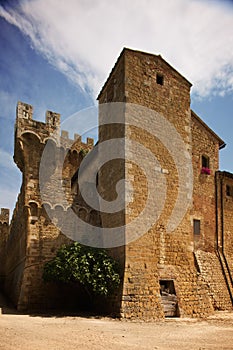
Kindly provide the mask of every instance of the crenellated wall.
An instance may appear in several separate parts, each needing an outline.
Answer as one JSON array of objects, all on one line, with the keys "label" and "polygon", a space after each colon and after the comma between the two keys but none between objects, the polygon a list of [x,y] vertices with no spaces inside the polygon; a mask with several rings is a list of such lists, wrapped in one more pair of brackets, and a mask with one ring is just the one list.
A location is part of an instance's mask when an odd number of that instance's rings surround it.
[{"label": "crenellated wall", "polygon": [[71,178],[75,173],[83,157],[82,152],[87,152],[92,149],[94,143],[93,139],[88,138],[86,143],[82,142],[80,136],[76,134],[74,140],[70,139],[67,131],[62,131],[60,136],[60,115],[51,111],[46,111],[46,123],[33,121],[33,107],[20,101],[17,106],[17,111],[15,131],[15,145],[14,160],[22,172],[23,178],[21,189],[11,222],[8,239],[6,245],[6,272],[7,276],[5,284],[6,291],[18,309],[34,309],[50,307],[57,305],[61,302],[61,296],[56,286],[49,288],[42,282],[42,275],[44,263],[55,255],[57,250],[62,244],[70,242],[70,239],[63,235],[58,226],[52,223],[55,209],[60,210],[60,220],[67,210],[73,204],[73,195],[71,189]]},{"label": "crenellated wall", "polygon": [[[103,309],[113,311],[125,318],[147,320],[161,318],[166,316],[164,302],[166,293],[175,295],[177,304],[173,316],[205,317],[216,309],[231,310],[233,301],[233,284],[232,280],[233,264],[233,174],[219,171],[219,151],[225,144],[190,108],[190,83],[160,56],[124,48],[99,95],[99,144],[112,139],[121,139],[121,152],[100,167],[94,183],[86,182],[88,189],[95,184],[102,198],[110,202],[117,198],[117,183],[125,178],[123,190],[124,207],[113,213],[103,213],[85,202],[80,192],[78,180],[79,168],[83,158],[94,146],[93,139],[88,138],[86,143],[82,142],[80,135],[76,134],[70,139],[67,131],[60,130],[60,114],[47,110],[45,123],[33,120],[33,106],[18,101],[16,118],[14,159],[22,174],[22,184],[10,226],[8,209],[1,209],[0,220],[0,284],[5,280],[5,290],[19,309],[36,309],[58,307],[62,303],[80,304],[84,299],[80,291],[42,283],[43,264],[53,257],[62,244],[71,242],[68,232],[77,225],[70,215],[71,211],[86,223],[105,228],[123,227],[121,244],[108,252],[121,263],[122,285],[112,298],[103,304]],[[118,123],[114,121],[106,103],[123,103],[117,107]],[[115,154],[115,147],[113,143],[105,149],[107,155]],[[143,212],[144,218],[130,230],[128,224],[134,223]],[[92,166],[89,162],[85,171],[91,171]],[[129,147],[134,143],[138,146],[134,149]],[[140,145],[149,152],[144,154]],[[99,156],[99,151],[89,154]],[[149,210],[144,212],[149,200]],[[169,226],[172,217],[174,225]],[[149,177],[145,169],[149,169]],[[130,182],[131,188],[126,187]]]}]

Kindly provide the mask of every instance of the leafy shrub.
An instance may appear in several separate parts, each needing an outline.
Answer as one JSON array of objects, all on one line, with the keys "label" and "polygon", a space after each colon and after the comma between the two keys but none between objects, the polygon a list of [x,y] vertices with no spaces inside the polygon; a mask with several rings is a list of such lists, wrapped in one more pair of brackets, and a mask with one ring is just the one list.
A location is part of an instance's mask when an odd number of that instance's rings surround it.
[{"label": "leafy shrub", "polygon": [[50,261],[46,263],[44,267],[43,278],[45,282],[51,281],[67,283],[78,282],[83,285],[90,296],[95,294],[106,296],[110,294],[119,286],[120,282],[119,268],[117,262],[107,254],[106,250],[84,246],[77,242],[70,245],[63,245],[58,251],[56,256]]}]

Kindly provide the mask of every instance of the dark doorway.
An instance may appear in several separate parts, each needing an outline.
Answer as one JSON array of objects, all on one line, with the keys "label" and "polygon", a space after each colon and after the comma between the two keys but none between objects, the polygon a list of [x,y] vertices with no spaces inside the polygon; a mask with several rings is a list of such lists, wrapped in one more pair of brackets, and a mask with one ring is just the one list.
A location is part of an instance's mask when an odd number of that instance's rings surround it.
[{"label": "dark doorway", "polygon": [[179,317],[178,303],[176,294],[175,290],[174,281],[172,280],[160,280],[160,291],[164,313],[165,317]]}]

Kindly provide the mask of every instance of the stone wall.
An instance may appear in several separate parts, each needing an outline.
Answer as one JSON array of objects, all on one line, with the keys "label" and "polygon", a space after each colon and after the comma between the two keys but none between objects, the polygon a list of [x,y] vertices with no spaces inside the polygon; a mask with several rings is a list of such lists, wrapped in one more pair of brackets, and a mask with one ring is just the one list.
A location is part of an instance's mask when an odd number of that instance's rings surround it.
[{"label": "stone wall", "polygon": [[[7,255],[6,269],[7,275],[5,288],[8,295],[19,309],[38,309],[59,306],[60,302],[64,303],[65,294],[59,293],[59,288],[53,285],[45,285],[42,279],[44,263],[54,257],[59,247],[64,244],[72,241],[61,232],[60,224],[67,210],[73,204],[73,195],[71,191],[71,178],[76,171],[83,157],[81,152],[90,150],[93,146],[93,140],[88,138],[87,143],[82,143],[80,135],[75,135],[75,140],[69,139],[68,133],[63,131],[61,137],[58,133],[60,129],[60,115],[52,112],[46,112],[46,123],[38,122],[32,119],[32,106],[19,102],[17,108],[14,160],[24,175],[20,193],[12,219],[6,250]],[[42,154],[46,146],[47,153]],[[40,161],[43,155],[43,163]],[[43,198],[40,197],[43,192]]]},{"label": "stone wall", "polygon": [[[200,234],[193,234],[195,249],[200,249],[214,252],[216,246],[216,217],[215,213],[216,211],[215,188],[215,173],[219,167],[219,160],[218,158],[219,148],[224,142],[218,137],[196,116],[194,112],[192,112],[192,125],[193,173],[194,183],[193,194],[193,202],[192,215],[191,219],[193,225],[193,220],[200,220]],[[202,173],[202,156],[208,158],[209,162],[209,166],[210,174]]]},{"label": "stone wall", "polygon": [[[159,165],[158,170],[163,174],[167,186],[165,202],[158,221],[153,223],[149,230],[142,224],[134,228],[139,238],[125,246],[125,260],[123,289],[121,310],[123,317],[130,318],[152,319],[164,317],[160,293],[160,280],[173,280],[178,298],[180,316],[199,316],[209,314],[213,309],[202,279],[198,276],[194,261],[192,228],[190,220],[190,208],[184,211],[184,216],[172,232],[168,232],[166,228],[176,203],[178,194],[178,171],[174,160],[159,136],[153,134],[154,124],[159,126],[160,119],[167,125],[163,118],[167,120],[170,128],[179,135],[183,142],[185,151],[191,155],[192,147],[190,99],[190,83],[166,63],[161,57],[125,49],[119,59],[116,66],[110,75],[99,97],[100,103],[104,103],[104,96],[108,95],[108,102],[116,102],[117,98],[110,99],[107,90],[112,91],[114,85],[116,92],[115,96],[125,96],[125,101],[131,104],[121,117],[126,123],[125,136],[144,146],[156,157]],[[131,223],[140,213],[146,204],[148,194],[148,179],[140,167],[133,162],[127,161],[125,165],[125,177],[133,185],[134,197],[126,208],[125,223]],[[158,204],[160,194],[158,189],[150,203],[152,209],[159,211]],[[150,159],[146,155],[142,163],[147,168],[151,167]],[[125,158],[133,159],[126,144]],[[134,122],[139,115],[142,119],[130,126],[133,117]],[[125,235],[126,239],[133,233],[128,231],[126,226]],[[121,83],[122,73],[122,66],[124,66],[124,84]],[[176,149],[176,140],[169,139]],[[175,157],[182,158],[184,154],[177,154]],[[102,177],[102,182],[107,181],[107,177]],[[111,137],[115,137],[114,131]],[[106,138],[102,134],[102,139]],[[149,221],[150,216],[146,216]]]},{"label": "stone wall", "polygon": [[232,305],[229,293],[226,284],[219,259],[216,253],[209,252],[198,250],[195,254],[197,259],[201,274],[204,280],[206,285],[206,289],[210,297],[213,306],[215,310],[231,310]]},{"label": "stone wall", "polygon": [[233,303],[233,252],[232,244],[233,246],[232,229],[232,215],[233,207],[232,203],[233,189],[233,174],[223,171],[224,172],[218,171],[216,174],[216,190],[217,210],[216,212],[218,224],[217,227],[217,247],[227,287]]},{"label": "stone wall", "polygon": [[28,209],[25,205],[25,194],[22,186],[21,191],[18,197],[11,221],[8,238],[6,244],[6,270],[5,289],[6,293],[16,306],[20,297],[21,293],[23,293],[22,287],[22,283],[24,272],[26,257],[27,255],[28,239],[27,235],[28,231],[27,211]]},{"label": "stone wall", "polygon": [[[145,227],[140,227],[144,236],[126,247],[126,262],[134,260],[137,255],[137,270],[131,269],[132,279],[143,280],[148,288],[140,288],[142,293],[138,293],[138,299],[147,300],[147,308],[144,304],[139,313],[143,313],[144,318],[155,318],[164,316],[160,296],[159,280],[173,280],[176,291],[180,316],[197,316],[210,313],[212,309],[207,296],[198,279],[194,263],[192,248],[192,235],[190,223],[190,207],[185,208],[182,218],[172,231],[168,230],[168,224],[174,212],[179,192],[183,190],[179,186],[179,171],[177,165],[184,155],[182,152],[187,152],[191,155],[192,146],[191,140],[190,83],[166,63],[160,56],[148,55],[141,53],[135,53],[126,52],[126,80],[127,102],[144,106],[155,112],[142,112],[143,123],[139,121],[138,128],[131,127],[129,133],[130,138],[138,142],[151,151],[158,161],[164,175],[166,183],[166,193],[164,206],[159,218],[147,233]],[[142,176],[135,168],[134,174],[130,173],[135,188],[145,194],[149,195],[146,186],[146,180],[142,181]],[[153,193],[152,209],[159,210],[157,204],[161,195],[162,188],[161,177],[156,176],[158,189]],[[134,202],[130,203],[132,215],[135,210],[142,209],[145,204],[142,200],[143,196],[138,196]],[[180,150],[177,144],[179,136],[183,142],[184,150]],[[161,134],[153,134],[160,126],[161,118],[164,130],[160,130]],[[131,303],[131,307],[136,317],[138,316],[137,307],[135,310],[135,303]],[[149,157],[145,162],[145,167],[152,167]],[[174,155],[168,147],[178,150]],[[144,128],[149,124],[151,132]],[[126,289],[129,285],[129,281],[125,281]],[[165,141],[169,134],[169,144]],[[183,201],[181,206],[178,210],[182,211]],[[193,289],[198,291],[194,296]],[[149,288],[149,298],[146,289]],[[135,288],[131,282],[131,289]],[[168,135],[163,136],[163,132]]]},{"label": "stone wall", "polygon": [[4,284],[5,274],[6,252],[6,242],[8,237],[9,231],[9,209],[3,208],[1,208],[0,211],[0,289],[2,289]]},{"label": "stone wall", "polygon": [[219,214],[219,245],[227,257],[227,259],[233,275],[233,222],[232,218],[233,208],[233,174],[225,172],[218,172],[218,187],[220,188],[219,209],[220,207]]},{"label": "stone wall", "polygon": [[[176,316],[202,317],[211,314],[214,309],[231,310],[231,298],[227,286],[232,281],[233,261],[232,227],[233,193],[233,174],[217,172],[219,166],[218,153],[224,143],[190,108],[190,83],[159,56],[124,48],[99,95],[99,140],[95,159],[100,166],[95,183],[85,185],[96,186],[102,198],[110,204],[120,198],[123,204],[116,212],[106,212],[92,208],[84,200],[80,192],[78,181],[79,168],[84,154],[93,149],[93,140],[88,138],[85,144],[77,134],[72,141],[66,131],[60,132],[60,114],[48,111],[46,115],[46,123],[33,121],[33,106],[19,102],[17,108],[14,160],[23,174],[23,181],[8,235],[7,222],[0,222],[0,256],[3,262],[6,254],[6,264],[1,265],[0,275],[6,274],[5,288],[7,292],[19,309],[37,309],[53,307],[66,303],[74,305],[76,296],[78,306],[85,298],[79,288],[73,294],[72,289],[43,284],[42,276],[44,263],[54,257],[58,248],[63,244],[71,242],[70,231],[76,224],[70,215],[71,211],[84,221],[92,225],[109,229],[109,237],[104,237],[103,246],[109,247],[109,254],[119,261],[121,268],[122,283],[118,291],[106,302],[97,300],[103,308],[129,319],[151,320],[165,317],[161,295],[161,283],[172,283],[178,304]],[[112,242],[111,229],[119,228],[119,239]],[[103,153],[109,157],[105,164],[101,164]],[[87,171],[92,171],[92,164],[88,164]],[[119,197],[119,183],[122,190]],[[89,239],[87,231],[86,244]]]}]

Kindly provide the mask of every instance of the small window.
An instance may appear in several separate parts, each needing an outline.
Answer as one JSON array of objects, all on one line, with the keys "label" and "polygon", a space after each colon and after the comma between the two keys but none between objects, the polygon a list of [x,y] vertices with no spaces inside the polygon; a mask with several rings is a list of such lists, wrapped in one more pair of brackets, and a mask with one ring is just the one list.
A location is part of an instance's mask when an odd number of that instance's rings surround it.
[{"label": "small window", "polygon": [[156,83],[160,85],[163,85],[164,83],[164,76],[158,73],[156,75]]},{"label": "small window", "polygon": [[209,168],[209,157],[204,155],[202,155],[202,168]]},{"label": "small window", "polygon": [[202,155],[201,160],[201,174],[211,175],[209,174],[211,174],[210,165],[209,157],[204,155]]},{"label": "small window", "polygon": [[23,110],[23,118],[28,119],[28,114],[29,116],[28,111],[24,110]]},{"label": "small window", "polygon": [[227,185],[226,186],[226,195],[232,197],[233,197],[233,186]]},{"label": "small window", "polygon": [[201,224],[200,220],[194,219],[193,222],[193,229],[194,235],[200,235],[200,225],[201,227],[200,222]]}]

